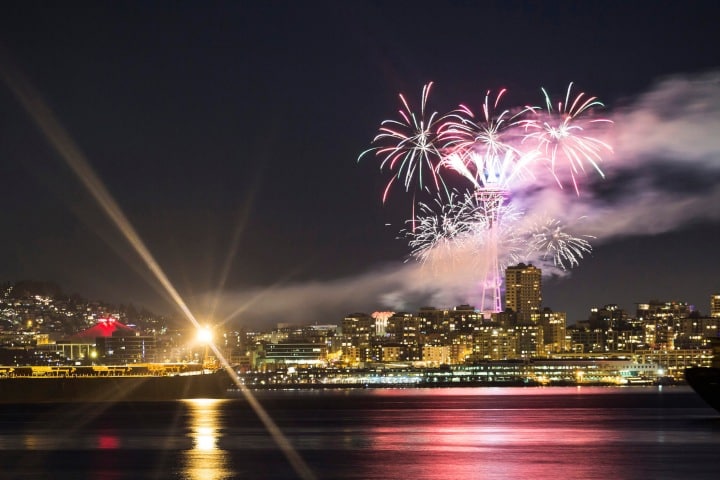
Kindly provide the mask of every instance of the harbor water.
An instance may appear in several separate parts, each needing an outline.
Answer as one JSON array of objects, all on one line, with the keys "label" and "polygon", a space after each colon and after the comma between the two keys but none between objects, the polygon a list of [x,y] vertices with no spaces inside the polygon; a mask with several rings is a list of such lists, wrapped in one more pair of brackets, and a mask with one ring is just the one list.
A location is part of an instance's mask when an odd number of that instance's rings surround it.
[{"label": "harbor water", "polygon": [[107,480],[178,479],[189,480],[314,478],[323,479],[615,479],[717,479],[720,448],[720,414],[706,405],[688,386],[656,387],[540,387],[262,391],[255,395],[308,470],[291,463],[241,394],[224,400],[195,399],[165,402],[4,405],[0,412],[0,479],[86,479]]}]

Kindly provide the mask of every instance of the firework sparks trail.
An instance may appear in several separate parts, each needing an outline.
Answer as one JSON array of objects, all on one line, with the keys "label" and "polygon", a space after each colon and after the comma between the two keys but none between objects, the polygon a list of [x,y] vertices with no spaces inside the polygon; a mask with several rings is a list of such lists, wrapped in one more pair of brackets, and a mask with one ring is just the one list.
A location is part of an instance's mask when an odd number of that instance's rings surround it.
[{"label": "firework sparks trail", "polygon": [[482,107],[483,117],[475,122],[475,114],[466,105],[460,105],[458,109],[446,116],[443,123],[439,126],[438,137],[443,143],[443,151],[450,152],[441,161],[437,168],[447,167],[456,171],[472,182],[475,188],[509,188],[515,178],[521,175],[536,155],[535,151],[523,151],[515,146],[520,135],[524,130],[535,128],[535,118],[526,118],[526,114],[533,112],[537,108],[525,106],[513,115],[509,109],[495,114],[501,99],[506,90],[502,89],[491,105],[489,90]]},{"label": "firework sparks trail", "polygon": [[[600,165],[604,154],[613,152],[611,146],[594,135],[611,121],[593,116],[595,109],[604,105],[595,98],[581,93],[571,99],[573,83],[569,85],[565,98],[554,107],[546,90],[542,89],[547,109],[529,106],[512,109],[498,109],[506,90],[501,90],[493,101],[490,90],[486,93],[481,115],[477,115],[464,104],[441,118],[436,112],[428,116],[426,106],[432,82],[423,87],[420,115],[415,115],[402,95],[401,121],[384,120],[374,141],[384,145],[365,150],[359,158],[372,151],[381,159],[381,169],[388,168],[393,174],[383,193],[383,203],[394,181],[400,178],[408,192],[416,178],[420,193],[436,191],[436,197],[431,201],[418,200],[415,209],[415,192],[411,232],[402,232],[408,238],[412,257],[425,264],[448,264],[459,251],[466,255],[470,249],[483,267],[478,269],[478,277],[482,279],[481,310],[485,312],[501,311],[502,270],[511,263],[534,258],[545,261],[551,258],[554,266],[562,269],[577,266],[583,255],[592,252],[588,236],[572,236],[559,221],[549,219],[523,233],[519,227],[526,212],[512,205],[514,196],[538,182],[537,188],[545,188],[540,172],[549,170],[555,183],[562,189],[568,176],[578,196],[580,177],[587,174],[586,164],[604,178]],[[450,191],[446,183],[459,176],[467,184]],[[427,176],[434,180],[431,184],[422,183]],[[493,299],[485,309],[487,295]]]},{"label": "firework sparks trail", "polygon": [[556,219],[546,218],[545,220],[534,225],[529,233],[528,243],[529,247],[528,257],[534,253],[540,253],[543,260],[551,258],[555,266],[564,270],[568,267],[572,268],[579,265],[579,260],[583,258],[583,254],[589,253],[593,250],[588,239],[596,238],[588,235],[576,236],[564,230],[564,225]]},{"label": "firework sparks trail", "polygon": [[440,263],[452,257],[452,250],[459,248],[464,248],[467,243],[475,238],[475,231],[484,220],[480,207],[475,201],[474,196],[466,194],[461,200],[457,191],[452,191],[447,194],[447,198],[440,194],[430,203],[419,202],[418,207],[419,211],[416,218],[407,222],[413,224],[412,230],[400,232],[408,238],[412,256],[424,263],[429,261],[436,261]]},{"label": "firework sparks trail", "polygon": [[379,336],[385,336],[388,322],[388,319],[396,313],[393,311],[377,311],[372,314],[372,318],[376,320],[376,334]]},{"label": "firework sparks trail", "polygon": [[603,153],[612,151],[611,146],[592,135],[593,131],[612,121],[603,118],[585,117],[596,107],[605,106],[594,97],[589,97],[582,91],[571,101],[572,82],[567,89],[564,103],[559,101],[555,110],[549,95],[545,89],[541,89],[545,97],[547,112],[541,114],[542,120],[525,125],[529,131],[524,140],[535,142],[544,159],[550,163],[550,169],[562,189],[563,179],[559,171],[564,160],[564,172],[569,175],[575,191],[579,195],[578,175],[585,173],[585,163],[590,164],[602,178],[604,174],[599,165]]},{"label": "firework sparks trail", "polygon": [[386,187],[383,196],[384,203],[395,180],[401,180],[408,192],[417,176],[417,186],[423,188],[426,176],[430,176],[435,189],[439,189],[442,181],[436,172],[436,162],[440,155],[435,144],[437,133],[436,129],[437,115],[436,111],[427,116],[426,106],[432,85],[431,81],[423,87],[419,115],[414,113],[404,95],[399,95],[403,107],[399,112],[401,120],[386,120],[382,122],[379,133],[372,142],[386,145],[371,148],[362,153],[359,158],[370,152],[375,152],[376,156],[382,158],[380,169],[387,168],[394,173]]}]

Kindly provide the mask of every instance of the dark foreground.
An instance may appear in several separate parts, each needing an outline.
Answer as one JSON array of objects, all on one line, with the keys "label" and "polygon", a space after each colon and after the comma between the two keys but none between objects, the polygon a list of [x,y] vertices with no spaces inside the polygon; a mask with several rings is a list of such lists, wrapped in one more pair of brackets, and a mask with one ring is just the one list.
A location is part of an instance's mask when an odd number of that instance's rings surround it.
[{"label": "dark foreground", "polygon": [[[256,392],[257,398],[310,470],[309,478],[412,479],[484,478],[488,479],[527,478],[628,479],[717,478],[717,453],[720,448],[720,416],[687,387],[645,387],[623,388],[582,387],[311,391]],[[167,402],[6,405],[0,410],[0,462],[3,479],[215,479],[291,479],[300,477],[243,397],[231,400],[201,399]]]}]

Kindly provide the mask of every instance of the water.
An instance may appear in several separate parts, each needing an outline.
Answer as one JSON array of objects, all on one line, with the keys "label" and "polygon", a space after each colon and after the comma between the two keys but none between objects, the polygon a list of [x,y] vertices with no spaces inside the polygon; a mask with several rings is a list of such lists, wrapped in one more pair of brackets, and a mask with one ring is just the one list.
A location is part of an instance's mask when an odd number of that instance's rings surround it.
[{"label": "water", "polygon": [[[258,398],[317,478],[324,479],[570,479],[720,479],[720,414],[708,407],[687,387],[636,387],[630,388],[566,387],[537,388],[491,388],[260,392]],[[85,479],[104,480],[181,479],[194,480],[299,478],[243,399],[225,400],[192,400],[163,403],[6,405],[0,409],[0,479]]]}]

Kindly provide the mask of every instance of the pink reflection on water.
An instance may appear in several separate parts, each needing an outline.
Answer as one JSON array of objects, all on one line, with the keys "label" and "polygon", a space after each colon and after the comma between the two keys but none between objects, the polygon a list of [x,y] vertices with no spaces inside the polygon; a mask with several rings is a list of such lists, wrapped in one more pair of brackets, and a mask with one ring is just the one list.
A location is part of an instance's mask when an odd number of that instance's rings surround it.
[{"label": "pink reflection on water", "polygon": [[[622,468],[616,465],[604,465],[600,469],[593,454],[598,448],[622,441],[616,428],[612,428],[612,420],[594,417],[592,422],[587,422],[595,410],[587,408],[548,409],[548,395],[582,396],[576,402],[582,404],[583,396],[597,394],[597,387],[554,387],[549,389],[498,388],[425,390],[422,395],[442,397],[443,408],[403,409],[402,405],[418,393],[412,390],[376,390],[371,394],[389,399],[388,409],[379,409],[370,413],[369,424],[373,426],[369,435],[372,451],[389,455],[394,461],[384,464],[383,471],[369,472],[369,477],[380,478],[384,474],[386,478],[472,478],[495,479],[522,478],[624,478]],[[518,404],[545,405],[539,408],[521,408],[493,400],[507,395],[522,396]],[[477,402],[453,402],[453,397],[477,397]],[[545,397],[542,402],[533,400],[537,396]]]},{"label": "pink reflection on water", "polygon": [[119,438],[115,435],[103,433],[99,435],[97,441],[97,445],[99,449],[116,449],[120,448],[120,443]]},{"label": "pink reflection on water", "polygon": [[[619,394],[623,394],[624,390],[618,387],[590,386],[555,386],[545,387],[534,386],[530,387],[482,387],[472,388],[464,387],[430,388],[420,390],[412,388],[384,389],[374,389],[363,391],[372,396],[391,397],[405,397],[418,396],[420,391],[423,397],[474,396],[480,397],[489,396],[493,397],[502,396],[555,396],[576,395]],[[646,391],[656,391],[657,387],[649,387]],[[633,387],[637,392],[642,388]]]}]

